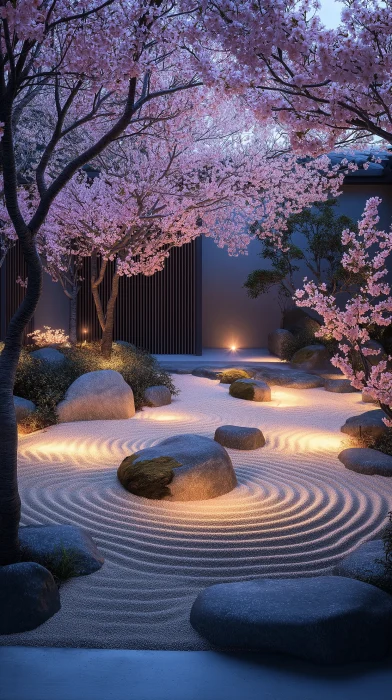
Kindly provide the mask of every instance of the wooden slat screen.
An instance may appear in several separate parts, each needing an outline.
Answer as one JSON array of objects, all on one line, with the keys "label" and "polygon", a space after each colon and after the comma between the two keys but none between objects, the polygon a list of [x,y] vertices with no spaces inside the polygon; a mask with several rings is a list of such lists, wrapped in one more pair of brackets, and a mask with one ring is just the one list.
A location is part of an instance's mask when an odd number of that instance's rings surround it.
[{"label": "wooden slat screen", "polygon": [[[25,288],[15,282],[18,277],[24,280],[27,276],[27,267],[18,243],[8,252],[0,272],[0,339],[4,340],[9,322],[25,296]],[[26,342],[27,336],[34,328],[34,320],[31,320],[25,331],[24,340]]]},{"label": "wooden slat screen", "polygon": [[[139,275],[131,278],[121,277],[116,312],[114,339],[125,340],[156,354],[201,354],[201,238],[191,243],[172,250],[163,270],[150,277]],[[78,332],[80,340],[96,340],[100,338],[101,333],[89,285],[90,261],[85,260],[84,279],[78,300]],[[109,285],[111,269],[105,277],[100,290],[101,298],[106,301],[110,293]]]}]

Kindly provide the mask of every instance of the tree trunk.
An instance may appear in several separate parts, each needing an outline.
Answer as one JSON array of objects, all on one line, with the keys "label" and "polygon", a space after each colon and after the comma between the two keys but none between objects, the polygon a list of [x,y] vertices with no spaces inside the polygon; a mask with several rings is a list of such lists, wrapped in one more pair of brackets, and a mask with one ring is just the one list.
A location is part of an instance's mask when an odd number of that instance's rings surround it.
[{"label": "tree trunk", "polygon": [[105,325],[102,336],[101,345],[101,352],[104,358],[109,359],[111,355],[113,339],[113,335],[115,312],[116,303],[118,295],[119,283],[119,276],[117,272],[115,272],[112,279],[111,294],[107,306],[105,318]]},{"label": "tree trunk", "polygon": [[8,329],[3,351],[0,356],[0,566],[20,561],[20,551],[18,537],[20,514],[20,500],[17,483],[17,425],[13,399],[13,390],[16,371],[22,345],[24,329],[32,317],[40,296],[42,284],[42,271],[40,259],[30,232],[26,229],[17,231],[28,270],[28,281],[25,298],[11,320]]},{"label": "tree trunk", "polygon": [[72,346],[76,345],[77,341],[77,307],[78,289],[73,289],[71,294],[70,301],[69,331],[69,339]]}]

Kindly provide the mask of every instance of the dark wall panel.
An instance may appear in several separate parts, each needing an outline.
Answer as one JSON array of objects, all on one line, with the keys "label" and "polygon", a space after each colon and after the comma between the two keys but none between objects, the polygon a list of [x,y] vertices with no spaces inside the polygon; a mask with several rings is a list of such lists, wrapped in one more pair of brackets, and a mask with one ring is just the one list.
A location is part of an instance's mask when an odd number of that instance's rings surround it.
[{"label": "dark wall panel", "polygon": [[[150,277],[140,275],[129,278],[123,276],[120,280],[114,334],[115,339],[128,341],[157,354],[201,354],[201,238],[192,243],[172,250],[163,270]],[[89,285],[90,263],[85,261],[84,280],[78,302],[78,331],[80,340],[97,340],[102,336]],[[110,267],[100,289],[101,298],[106,302],[110,293],[110,276],[114,267]]]}]

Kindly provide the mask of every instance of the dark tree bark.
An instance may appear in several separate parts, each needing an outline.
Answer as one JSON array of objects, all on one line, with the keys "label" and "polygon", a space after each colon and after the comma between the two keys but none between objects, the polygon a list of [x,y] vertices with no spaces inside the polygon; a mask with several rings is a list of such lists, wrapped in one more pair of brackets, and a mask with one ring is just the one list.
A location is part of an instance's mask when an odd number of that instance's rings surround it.
[{"label": "dark tree bark", "polygon": [[107,261],[103,260],[98,271],[98,255],[93,253],[91,261],[91,289],[98,318],[102,330],[101,349],[101,353],[106,359],[110,358],[112,349],[116,302],[117,302],[119,286],[119,275],[117,271],[117,260],[111,283],[111,290],[109,299],[106,305],[106,312],[104,309],[99,293],[99,288],[104,278],[107,267]]}]

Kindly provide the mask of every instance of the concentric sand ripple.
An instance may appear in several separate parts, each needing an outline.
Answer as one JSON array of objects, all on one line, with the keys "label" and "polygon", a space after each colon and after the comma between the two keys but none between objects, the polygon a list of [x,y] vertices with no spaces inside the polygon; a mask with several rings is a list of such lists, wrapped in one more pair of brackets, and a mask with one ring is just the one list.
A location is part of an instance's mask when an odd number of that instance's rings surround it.
[{"label": "concentric sand ripple", "polygon": [[[228,386],[191,376],[174,377],[182,393],[170,406],[142,411],[132,420],[65,424],[20,440],[20,480],[24,524],[75,523],[90,531],[106,557],[105,566],[94,575],[69,582],[62,587],[62,611],[34,632],[2,638],[2,644],[136,648],[193,649],[209,648],[189,626],[189,611],[195,596],[205,586],[217,582],[269,576],[306,576],[325,573],[344,555],[379,532],[392,505],[392,480],[359,475],[345,469],[336,457],[346,438],[338,431],[346,418],[365,409],[357,394],[337,395],[318,389],[304,391],[272,388],[272,403],[260,404],[233,399],[228,393]],[[224,423],[261,427],[268,441],[265,447],[253,452],[230,451],[239,482],[235,491],[210,501],[189,503],[148,501],[127,493],[116,480],[116,468],[125,456],[177,433],[195,432],[213,437],[215,427]]]}]

